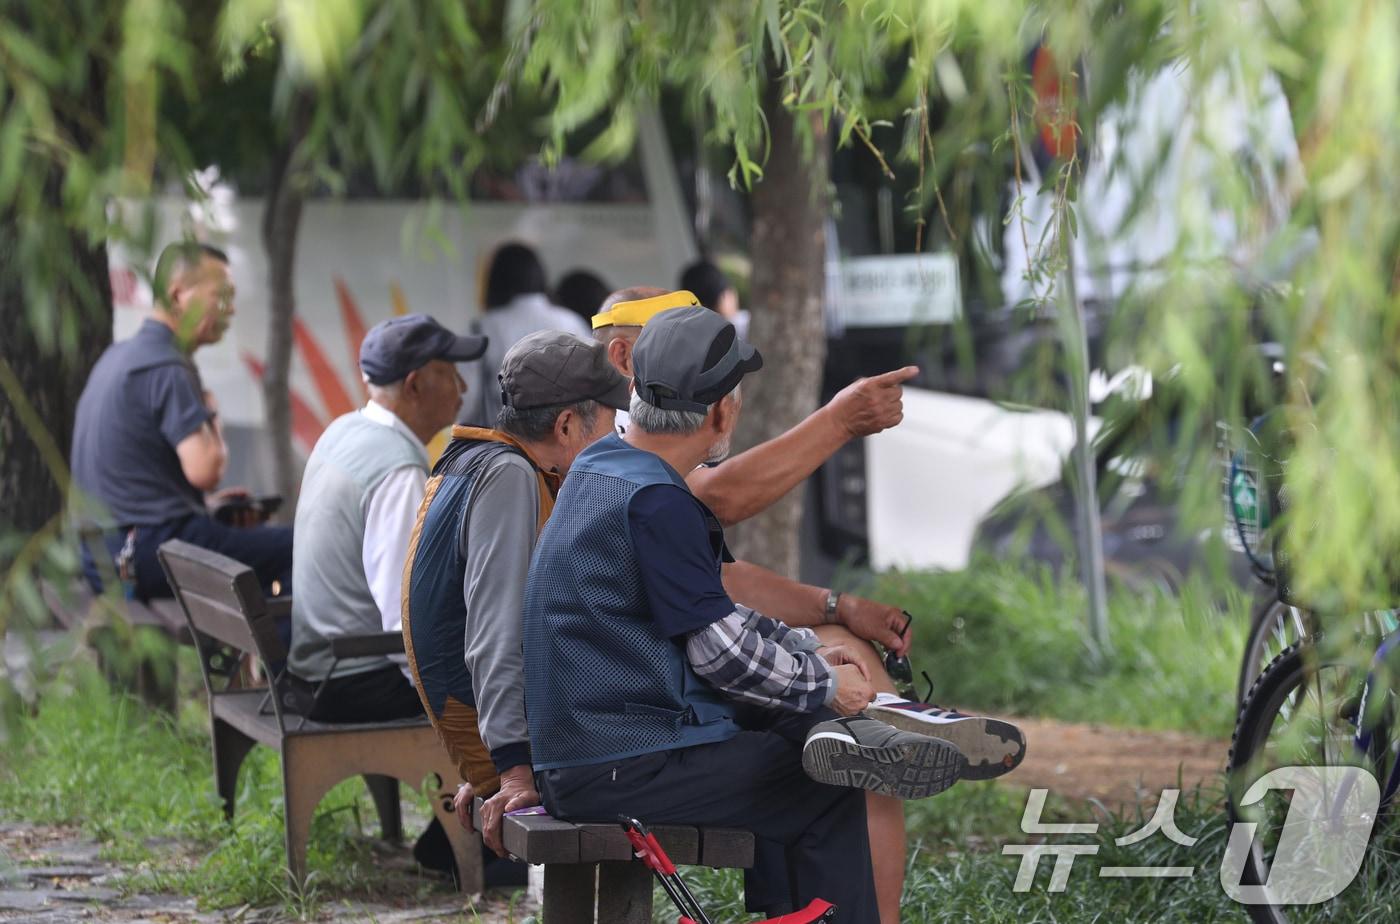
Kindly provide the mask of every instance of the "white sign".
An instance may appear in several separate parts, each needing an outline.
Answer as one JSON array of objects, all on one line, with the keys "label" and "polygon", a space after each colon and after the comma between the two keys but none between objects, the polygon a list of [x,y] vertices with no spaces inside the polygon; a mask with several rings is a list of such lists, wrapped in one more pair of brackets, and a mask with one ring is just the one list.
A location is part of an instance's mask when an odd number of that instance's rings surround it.
[{"label": "white sign", "polygon": [[897,327],[918,324],[949,324],[961,315],[961,298],[957,259],[948,253],[855,257],[841,260],[835,296],[833,301],[839,327]]}]

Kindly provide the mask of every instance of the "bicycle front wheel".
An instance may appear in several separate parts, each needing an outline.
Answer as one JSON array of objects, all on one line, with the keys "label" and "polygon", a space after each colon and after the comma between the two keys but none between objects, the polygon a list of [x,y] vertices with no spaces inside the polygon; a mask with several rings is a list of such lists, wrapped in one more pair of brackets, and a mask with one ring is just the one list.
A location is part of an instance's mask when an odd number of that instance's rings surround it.
[{"label": "bicycle front wheel", "polygon": [[[1228,804],[1231,823],[1252,822],[1258,825],[1240,878],[1243,885],[1269,885],[1269,875],[1293,794],[1287,790],[1274,790],[1246,809],[1240,799],[1253,783],[1271,771],[1284,767],[1365,765],[1377,772],[1376,760],[1387,761],[1389,723],[1376,734],[1377,748],[1369,754],[1358,754],[1354,746],[1366,669],[1322,653],[1314,642],[1306,639],[1283,650],[1255,680],[1240,709],[1228,763]],[[1341,896],[1320,905],[1288,909],[1275,905],[1251,905],[1246,908],[1256,924],[1282,924],[1304,920],[1393,920],[1389,913],[1373,918],[1375,911],[1389,907],[1393,911],[1399,865],[1390,839],[1371,843],[1361,874]]]},{"label": "bicycle front wheel", "polygon": [[1271,593],[1269,597],[1260,600],[1252,610],[1251,628],[1244,650],[1237,687],[1237,702],[1242,704],[1255,681],[1282,652],[1311,636],[1314,628],[1312,616],[1309,612],[1283,602]]}]

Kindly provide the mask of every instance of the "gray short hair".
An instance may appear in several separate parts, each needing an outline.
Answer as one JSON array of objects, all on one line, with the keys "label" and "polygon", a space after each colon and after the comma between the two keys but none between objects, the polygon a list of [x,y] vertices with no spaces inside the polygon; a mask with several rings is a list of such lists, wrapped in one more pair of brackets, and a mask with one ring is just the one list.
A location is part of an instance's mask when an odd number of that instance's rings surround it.
[{"label": "gray short hair", "polygon": [[496,425],[498,429],[524,442],[538,442],[548,438],[552,433],[558,415],[571,408],[586,430],[591,431],[596,424],[599,407],[596,401],[590,399],[574,403],[551,405],[527,409],[518,409],[504,404],[498,413]]},{"label": "gray short hair", "polygon": [[367,392],[370,398],[375,400],[382,399],[389,401],[395,401],[401,396],[403,383],[403,379],[387,383],[377,384],[369,382],[368,377],[362,374],[362,379],[365,384]]},{"label": "gray short hair", "polygon": [[[660,435],[688,436],[698,431],[704,423],[709,411],[700,412],[657,408],[647,402],[634,392],[631,397],[629,407],[630,424],[649,434]],[[721,400],[738,399],[740,394],[740,386],[736,385],[734,389]]]}]

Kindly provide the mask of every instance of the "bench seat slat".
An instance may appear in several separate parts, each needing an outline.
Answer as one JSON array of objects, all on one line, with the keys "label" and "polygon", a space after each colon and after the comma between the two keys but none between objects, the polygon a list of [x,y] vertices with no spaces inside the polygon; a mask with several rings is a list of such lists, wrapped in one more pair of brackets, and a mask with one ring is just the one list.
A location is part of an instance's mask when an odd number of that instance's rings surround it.
[{"label": "bench seat slat", "polygon": [[[580,862],[619,861],[631,860],[633,856],[631,844],[619,824],[605,824],[579,823]],[[696,865],[700,858],[700,834],[697,828],[690,826],[648,826],[648,830],[656,835],[661,845],[673,862],[679,865]]]},{"label": "bench seat slat", "polygon": [[[589,863],[632,860],[631,844],[619,825],[599,823],[571,823],[541,814],[508,815],[503,821],[503,838],[508,851],[519,860],[535,864]],[[738,829],[697,827],[684,825],[661,825],[649,827],[676,865],[703,865],[728,868],[747,868],[753,865],[754,837],[750,832]],[[474,825],[481,827],[481,799],[477,798],[473,805]]]},{"label": "bench seat slat", "polygon": [[749,868],[753,866],[754,858],[754,836],[751,832],[739,829],[708,828],[700,828],[699,865],[720,868]]},{"label": "bench seat slat", "polygon": [[[256,740],[275,746],[282,736],[278,730],[275,716],[270,712],[261,712],[267,692],[266,688],[215,693],[213,699],[214,714]],[[372,732],[383,732],[430,727],[426,717],[369,723],[322,723],[307,719],[303,724],[299,716],[287,715],[288,726],[285,738],[319,735],[342,735]]]},{"label": "bench seat slat", "polygon": [[578,829],[572,824],[558,820],[546,815],[509,815],[503,821],[502,839],[508,852],[520,859],[533,864],[576,864],[580,862],[580,841]]}]

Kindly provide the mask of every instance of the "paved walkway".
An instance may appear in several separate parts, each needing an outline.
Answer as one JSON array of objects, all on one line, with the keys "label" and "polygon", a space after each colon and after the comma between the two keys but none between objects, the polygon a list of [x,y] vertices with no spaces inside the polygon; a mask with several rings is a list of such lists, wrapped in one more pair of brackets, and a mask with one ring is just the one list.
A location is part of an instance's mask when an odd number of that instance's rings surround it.
[{"label": "paved walkway", "polygon": [[[0,922],[33,922],[37,924],[67,924],[79,922],[121,922],[125,924],[184,924],[188,922],[228,922],[232,924],[268,924],[291,919],[281,907],[253,908],[246,906],[213,912],[199,912],[194,899],[166,894],[133,894],[122,888],[122,877],[130,872],[100,858],[100,845],[70,828],[0,823]],[[511,924],[522,921],[534,910],[518,898],[512,909],[510,896],[492,892],[472,903],[436,881],[429,885],[427,897],[404,898],[399,904],[338,899],[321,902],[312,920],[372,922],[379,924],[438,924]],[[405,876],[415,876],[405,860]]]}]

